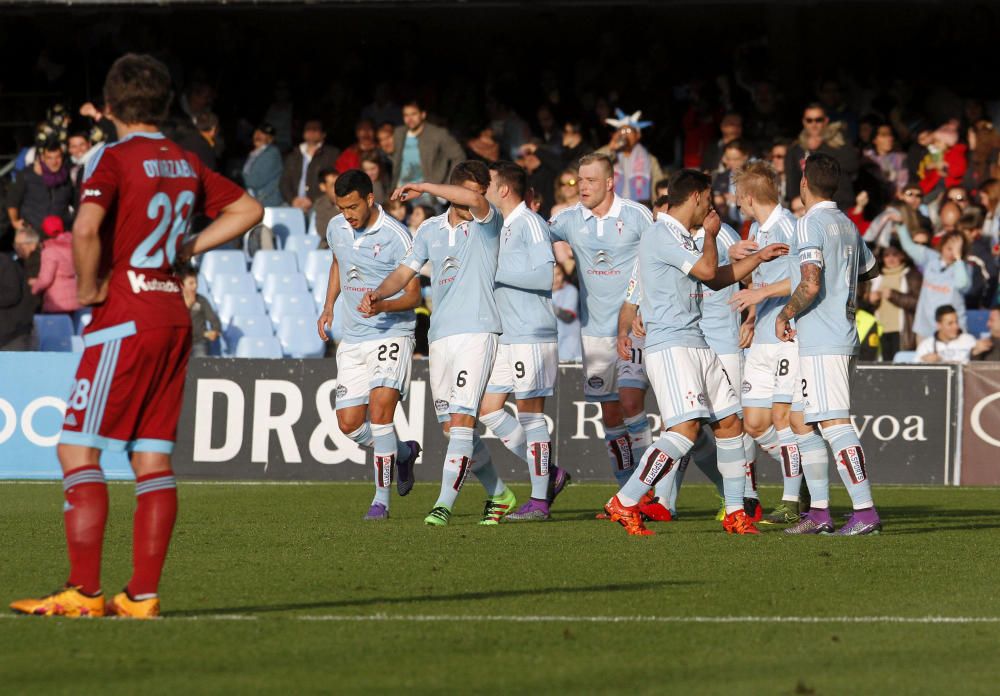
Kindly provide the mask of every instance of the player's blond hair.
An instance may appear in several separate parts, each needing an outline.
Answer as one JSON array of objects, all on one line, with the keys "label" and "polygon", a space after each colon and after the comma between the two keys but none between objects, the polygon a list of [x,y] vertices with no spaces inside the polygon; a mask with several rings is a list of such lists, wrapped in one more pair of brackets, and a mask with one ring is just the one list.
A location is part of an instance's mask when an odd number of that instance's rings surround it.
[{"label": "player's blond hair", "polygon": [[579,164],[579,168],[593,164],[600,164],[604,169],[606,175],[609,179],[614,176],[614,163],[609,155],[602,153],[594,152],[580,157]]},{"label": "player's blond hair", "polygon": [[765,204],[778,204],[780,195],[779,176],[771,164],[765,161],[753,161],[746,164],[734,173],[734,184],[738,192],[749,195],[756,200]]}]

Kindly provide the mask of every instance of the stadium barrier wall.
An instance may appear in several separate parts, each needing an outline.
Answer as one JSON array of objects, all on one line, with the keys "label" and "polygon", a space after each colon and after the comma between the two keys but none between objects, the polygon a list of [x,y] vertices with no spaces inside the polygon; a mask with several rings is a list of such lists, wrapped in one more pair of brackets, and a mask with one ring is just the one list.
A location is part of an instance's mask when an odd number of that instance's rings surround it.
[{"label": "stadium barrier wall", "polygon": [[[368,480],[370,476],[361,449],[339,432],[333,407],[336,385],[333,360],[264,360],[208,358],[191,360],[175,456],[177,474],[187,478],[240,480]],[[960,417],[960,370],[954,366],[892,366],[861,364],[854,377],[855,422],[867,452],[873,479],[879,483],[954,484]],[[59,478],[54,446],[79,355],[70,354],[0,353],[0,468],[0,478]],[[554,453],[560,465],[569,469],[576,480],[611,482],[610,465],[603,438],[598,405],[583,400],[580,365],[562,365],[559,371],[556,397],[548,400],[546,415],[554,440]],[[418,469],[418,480],[438,480],[446,442],[436,421],[431,398],[426,361],[415,361],[409,398],[397,410],[395,422],[401,438],[420,440],[427,454]],[[527,480],[526,467],[494,440],[490,448],[501,475],[514,480]],[[110,477],[128,477],[127,465],[122,454],[104,459]],[[780,480],[778,465],[761,458],[758,477],[766,483]],[[660,423],[652,394],[646,403],[655,433]],[[689,481],[704,480],[694,466],[687,471]]]},{"label": "stadium barrier wall", "polygon": [[961,467],[958,478],[961,485],[1000,485],[1000,363],[972,363],[963,368],[963,391],[964,395]]}]

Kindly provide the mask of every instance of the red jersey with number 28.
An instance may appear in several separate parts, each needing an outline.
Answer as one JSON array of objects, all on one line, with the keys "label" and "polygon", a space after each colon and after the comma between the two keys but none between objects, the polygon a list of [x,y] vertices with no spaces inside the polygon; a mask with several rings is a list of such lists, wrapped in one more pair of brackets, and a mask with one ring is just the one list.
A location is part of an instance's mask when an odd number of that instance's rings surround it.
[{"label": "red jersey with number 28", "polygon": [[94,308],[88,332],[134,320],[138,330],[157,327],[190,325],[190,315],[182,297],[180,282],[172,269],[194,213],[202,212],[211,217],[244,194],[242,189],[223,177],[203,167],[197,156],[186,151],[160,133],[135,133],[103,149],[85,175],[80,202],[100,204],[107,213],[100,230],[102,255],[99,278],[111,276],[107,300]]}]

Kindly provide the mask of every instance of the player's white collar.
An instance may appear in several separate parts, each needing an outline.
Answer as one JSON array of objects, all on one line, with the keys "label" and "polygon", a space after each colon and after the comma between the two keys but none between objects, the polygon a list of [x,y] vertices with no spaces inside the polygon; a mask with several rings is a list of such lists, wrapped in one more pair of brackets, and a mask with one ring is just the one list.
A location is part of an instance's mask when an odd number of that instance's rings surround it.
[{"label": "player's white collar", "polygon": [[[613,200],[608,212],[602,217],[598,219],[602,220],[612,217],[620,217],[621,210],[623,206],[622,199],[615,193],[613,193]],[[596,216],[595,215],[592,210],[581,204],[584,221]]]},{"label": "player's white collar", "polygon": [[163,139],[165,138],[164,134],[158,131],[154,132],[136,131],[129,134],[114,144],[126,142],[134,138]]},{"label": "player's white collar", "polygon": [[768,231],[784,216],[784,210],[780,204],[774,207],[774,209],[763,224],[760,225],[760,229],[763,233]]},{"label": "player's white collar", "polygon": [[815,211],[826,209],[831,209],[836,210],[837,206],[835,202],[826,200],[827,201],[821,201],[816,203],[807,211],[806,216],[811,215]]},{"label": "player's white collar", "polygon": [[[689,237],[696,238],[686,229],[682,223],[668,213],[659,213],[658,220],[663,222],[673,229],[674,227],[677,232]],[[703,228],[699,230],[703,235]],[[659,216],[660,215],[664,216],[661,219]]]},{"label": "player's white collar", "polygon": [[[380,229],[385,220],[385,214],[384,209],[379,205],[377,203],[375,207],[379,210],[378,215],[374,223],[364,230],[363,231],[363,235],[368,235],[373,234]],[[356,232],[345,219],[342,225],[343,228]]]},{"label": "player's white collar", "polygon": [[445,212],[439,215],[440,221],[440,229],[446,230],[450,233],[469,223],[471,221],[462,220],[454,226],[451,225],[449,221],[449,216],[450,206]]},{"label": "player's white collar", "polygon": [[504,226],[508,226],[519,216],[526,213],[528,209],[526,204],[523,200],[520,204],[514,208],[508,216],[504,218],[503,222]]}]

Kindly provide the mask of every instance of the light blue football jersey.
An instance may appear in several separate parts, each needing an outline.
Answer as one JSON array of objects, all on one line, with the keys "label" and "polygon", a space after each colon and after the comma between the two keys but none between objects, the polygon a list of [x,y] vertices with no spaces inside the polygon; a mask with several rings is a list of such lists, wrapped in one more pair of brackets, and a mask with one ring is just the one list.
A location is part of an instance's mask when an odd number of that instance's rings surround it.
[{"label": "light blue football jersey", "polygon": [[501,234],[495,293],[495,299],[503,327],[500,344],[557,342],[557,326],[552,304],[552,283],[554,259],[547,222],[522,202],[504,219]]},{"label": "light blue football jersey", "polygon": [[[408,229],[377,205],[378,214],[368,229],[355,231],[341,214],[333,218],[328,225],[326,233],[327,242],[339,265],[340,286],[343,299],[343,340],[349,344],[389,336],[414,336],[415,314],[413,310],[400,312],[382,313],[370,318],[365,317],[357,310],[363,295],[378,288],[382,282],[401,262],[410,253],[413,241]],[[394,298],[403,295],[401,290]]]},{"label": "light blue football jersey", "polygon": [[[739,283],[734,283],[719,291],[715,291],[702,283],[703,301],[700,325],[708,344],[717,355],[725,355],[739,353],[739,330],[742,316],[728,303],[739,288]],[[723,223],[716,239],[719,267],[731,264],[728,248],[739,241],[739,236],[733,228]],[[705,231],[702,227],[694,236],[699,252],[704,250]]]},{"label": "light blue football jersey", "polygon": [[640,309],[646,329],[646,350],[650,352],[676,346],[703,348],[708,346],[700,324],[704,291],[702,284],[689,273],[701,256],[696,241],[677,219],[665,214],[643,234],[639,246],[639,278],[641,282]]},{"label": "light blue football jersey", "polygon": [[569,242],[576,259],[580,284],[582,334],[586,336],[617,337],[617,317],[631,273],[642,234],[653,222],[651,213],[645,206],[615,195],[607,215],[599,219],[581,203],[566,209],[549,222],[552,240]]},{"label": "light blue football jersey", "polygon": [[[752,275],[753,288],[763,288],[791,278],[793,267],[797,278],[799,262],[796,229],[797,220],[792,212],[778,205],[763,224],[753,223],[748,234],[748,240],[755,241],[760,249],[775,243],[787,244],[789,248],[788,258],[781,258],[759,265]],[[780,342],[775,332],[775,324],[778,315],[787,303],[790,296],[768,298],[758,305],[755,323],[754,344],[772,344]],[[790,287],[794,291],[797,282]]]},{"label": "light blue football jersey", "polygon": [[800,265],[814,264],[820,268],[821,289],[812,305],[798,315],[796,328],[801,355],[856,355],[860,347],[855,320],[857,279],[860,274],[870,271],[877,262],[862,240],[855,225],[829,200],[814,205],[797,224],[797,236]]},{"label": "light blue football jersey", "polygon": [[499,212],[492,205],[485,219],[461,223],[453,227],[448,222],[448,211],[425,221],[417,230],[411,252],[402,263],[417,272],[429,260],[432,266],[432,309],[429,340],[434,341],[451,335],[471,333],[501,333],[502,327],[494,296],[494,283],[497,270],[500,235],[503,221]]},{"label": "light blue football jersey", "polygon": [[[739,342],[740,313],[734,311],[729,302],[737,290],[738,284],[733,284],[720,291],[714,291],[700,282],[702,297],[702,315],[699,323],[707,343],[718,355],[740,353]],[[730,226],[723,224],[716,239],[719,266],[731,264],[728,249],[739,240],[737,233]],[[640,305],[642,297],[642,287],[639,268],[640,260],[637,260],[626,291],[625,301]],[[692,236],[697,246],[699,257],[703,248],[705,233],[701,228],[696,235]],[[668,222],[666,214],[661,213],[656,216],[658,221]]]}]

